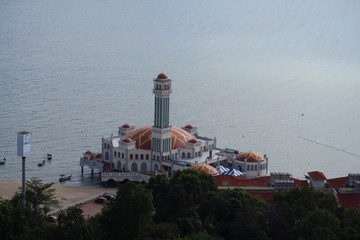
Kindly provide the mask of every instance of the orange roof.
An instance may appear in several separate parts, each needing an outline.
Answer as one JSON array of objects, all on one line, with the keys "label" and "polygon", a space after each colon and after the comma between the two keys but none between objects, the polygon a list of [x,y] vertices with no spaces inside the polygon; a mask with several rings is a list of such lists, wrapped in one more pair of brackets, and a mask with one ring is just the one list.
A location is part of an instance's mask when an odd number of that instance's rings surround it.
[{"label": "orange roof", "polygon": [[340,178],[327,179],[327,183],[328,187],[333,188],[335,188],[346,187],[348,182],[348,177],[338,177]]},{"label": "orange roof", "polygon": [[261,155],[259,153],[253,152],[245,152],[243,153],[237,154],[236,156],[236,160],[245,162],[243,161],[247,160],[247,162],[258,162],[259,159],[261,162],[265,160],[265,158]]},{"label": "orange roof", "polygon": [[127,142],[128,143],[132,142],[132,139],[130,138],[125,138],[121,141],[123,142]]},{"label": "orange roof", "polygon": [[157,79],[168,79],[168,76],[164,73],[160,73],[159,75],[158,73]]},{"label": "orange roof", "polygon": [[274,195],[278,193],[276,192],[263,192],[265,191],[259,192],[247,191],[247,193],[253,196],[259,197],[264,200],[266,201],[269,200],[273,199]]},{"label": "orange roof", "polygon": [[189,142],[192,143],[198,143],[200,141],[194,138],[192,139],[190,139]]},{"label": "orange roof", "polygon": [[343,206],[347,208],[360,208],[360,193],[337,193],[339,203]]},{"label": "orange roof", "polygon": [[[146,126],[139,128],[135,129],[127,134],[124,138],[129,138],[136,141],[136,146],[137,148],[150,150],[151,148],[152,134],[152,126]],[[186,145],[185,143],[191,139],[195,138],[194,137],[193,135],[182,129],[174,126],[172,126],[171,131],[171,145],[172,149],[180,148],[184,148]]]},{"label": "orange roof", "polygon": [[86,154],[91,154],[95,153],[91,150],[89,150],[84,153]]},{"label": "orange roof", "polygon": [[314,171],[312,172],[308,172],[309,176],[312,180],[325,180],[327,179],[323,173],[318,171]]},{"label": "orange roof", "polygon": [[184,127],[190,129],[192,129],[196,127],[190,124],[189,124]]},{"label": "orange roof", "polygon": [[[250,187],[257,187],[270,186],[270,176],[259,177],[255,178],[250,178],[238,177],[226,175],[220,175],[216,176],[212,176],[215,182],[218,186],[225,186],[225,182],[227,186],[231,186]],[[299,187],[303,187],[308,186],[308,184],[307,180],[301,180],[294,178],[289,178],[295,182],[295,186]]]},{"label": "orange roof", "polygon": [[217,169],[209,165],[205,164],[199,164],[197,165],[192,166],[189,168],[193,169],[202,174],[204,174],[217,175],[218,173]]},{"label": "orange roof", "polygon": [[132,125],[125,123],[127,124],[122,125],[123,128],[130,128],[131,126]]}]

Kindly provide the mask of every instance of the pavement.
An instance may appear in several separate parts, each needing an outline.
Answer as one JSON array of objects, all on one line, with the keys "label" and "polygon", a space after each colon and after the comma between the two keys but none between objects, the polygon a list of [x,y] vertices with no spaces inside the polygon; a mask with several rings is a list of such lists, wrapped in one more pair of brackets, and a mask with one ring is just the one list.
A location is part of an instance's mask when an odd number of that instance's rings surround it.
[{"label": "pavement", "polygon": [[[104,188],[98,187],[78,186],[74,186],[55,184],[51,187],[55,189],[54,195],[59,202],[60,202],[58,207],[65,207],[80,201],[87,199],[104,192],[116,194],[117,188]],[[11,199],[14,194],[21,191],[21,182],[17,181],[7,180],[0,180],[0,197],[4,199]]]}]

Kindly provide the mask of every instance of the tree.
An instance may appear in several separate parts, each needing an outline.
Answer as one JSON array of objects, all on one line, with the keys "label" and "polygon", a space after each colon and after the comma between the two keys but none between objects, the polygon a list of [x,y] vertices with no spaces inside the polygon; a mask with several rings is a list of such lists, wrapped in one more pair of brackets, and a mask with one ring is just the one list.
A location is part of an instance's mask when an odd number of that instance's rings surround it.
[{"label": "tree", "polygon": [[213,235],[222,237],[225,239],[266,239],[266,231],[268,227],[266,211],[266,203],[262,200],[256,197],[254,197],[248,194],[241,189],[235,189],[209,193],[200,206],[199,214],[202,221],[207,232]]},{"label": "tree", "polygon": [[318,240],[337,239],[340,231],[340,222],[338,218],[332,213],[329,210],[316,208],[310,211],[303,217],[295,221],[295,224],[292,231],[293,239],[304,240]]},{"label": "tree", "polygon": [[26,181],[26,197],[27,201],[31,203],[33,208],[36,210],[39,210],[39,205],[42,204],[58,204],[58,201],[56,200],[54,195],[55,189],[51,188],[54,183],[43,183],[42,180],[36,177],[34,177],[29,180]]},{"label": "tree", "polygon": [[87,223],[83,215],[83,211],[77,207],[71,207],[64,211],[60,212],[58,219],[57,228],[55,232],[57,234],[52,238],[59,239],[75,240],[84,239],[89,239],[91,230],[89,223]]},{"label": "tree", "polygon": [[336,200],[334,196],[330,193],[326,193],[321,191],[317,191],[312,188],[308,187],[302,188],[295,188],[287,192],[282,192],[274,196],[273,201],[269,203],[270,236],[275,239],[288,239],[289,234],[295,223],[295,221],[304,217],[311,211],[316,209],[316,208],[328,210],[331,213],[336,214],[339,208]]},{"label": "tree", "polygon": [[101,227],[102,235],[102,239],[142,239],[151,225],[154,212],[154,208],[152,202],[152,198],[151,191],[147,189],[142,185],[129,182],[119,186],[117,194],[117,199],[106,205],[99,220]]}]

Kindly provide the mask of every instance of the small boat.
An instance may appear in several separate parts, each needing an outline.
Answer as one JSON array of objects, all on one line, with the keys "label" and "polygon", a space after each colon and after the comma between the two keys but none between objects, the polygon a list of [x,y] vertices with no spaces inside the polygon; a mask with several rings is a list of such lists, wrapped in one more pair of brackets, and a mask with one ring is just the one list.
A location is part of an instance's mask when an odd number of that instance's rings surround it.
[{"label": "small boat", "polygon": [[69,180],[71,180],[72,176],[72,174],[68,175],[62,174],[60,175],[58,176],[60,176],[59,181],[59,182],[63,182]]},{"label": "small boat", "polygon": [[6,158],[5,157],[1,160],[0,161],[0,165],[4,165],[6,162]]},{"label": "small boat", "polygon": [[52,160],[52,154],[48,153],[46,155],[47,160],[50,160],[48,161]]},{"label": "small boat", "polygon": [[38,167],[41,167],[45,165],[45,160],[41,161],[43,162],[38,163]]}]

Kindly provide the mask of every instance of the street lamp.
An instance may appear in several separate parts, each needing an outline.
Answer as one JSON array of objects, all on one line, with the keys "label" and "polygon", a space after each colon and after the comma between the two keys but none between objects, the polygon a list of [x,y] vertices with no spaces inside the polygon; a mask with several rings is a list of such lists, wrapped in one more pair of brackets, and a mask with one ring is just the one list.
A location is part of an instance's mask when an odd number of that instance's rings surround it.
[{"label": "street lamp", "polygon": [[22,157],[22,205],[24,209],[26,205],[26,199],[25,180],[25,164],[26,156],[29,156],[30,154],[30,145],[31,133],[27,131],[17,132],[17,155]]}]

